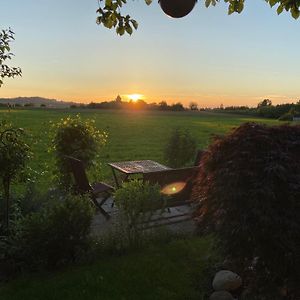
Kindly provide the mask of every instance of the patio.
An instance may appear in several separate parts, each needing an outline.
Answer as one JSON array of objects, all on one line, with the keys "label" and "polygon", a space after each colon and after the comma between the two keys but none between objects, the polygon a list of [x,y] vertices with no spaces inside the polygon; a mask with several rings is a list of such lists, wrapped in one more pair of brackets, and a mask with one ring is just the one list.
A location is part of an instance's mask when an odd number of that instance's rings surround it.
[{"label": "patio", "polygon": [[[180,233],[192,233],[195,231],[196,227],[193,220],[185,215],[193,212],[191,206],[183,205],[183,206],[173,207],[166,211],[162,213],[157,212],[153,216],[147,227],[148,228],[159,227],[163,227],[173,232]],[[118,224],[120,216],[118,208],[115,206],[112,207],[113,199],[111,196],[102,206],[109,214],[111,216],[108,221],[103,215],[103,214],[98,211],[96,213],[93,220],[91,229],[92,235],[97,236],[101,235],[113,229],[116,224]]]}]

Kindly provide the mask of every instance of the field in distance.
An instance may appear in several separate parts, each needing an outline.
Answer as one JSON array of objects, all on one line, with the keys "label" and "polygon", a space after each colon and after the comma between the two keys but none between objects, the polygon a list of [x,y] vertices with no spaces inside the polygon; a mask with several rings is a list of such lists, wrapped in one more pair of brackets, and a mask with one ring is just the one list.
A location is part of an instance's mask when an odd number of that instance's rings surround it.
[{"label": "field in distance", "polygon": [[[35,142],[31,142],[34,154],[34,158],[31,163],[33,168],[40,171],[53,166],[53,154],[47,151],[51,142],[50,131],[50,121],[56,122],[63,118],[80,114],[83,119],[94,119],[98,128],[107,132],[109,136],[107,145],[100,151],[100,159],[103,166],[103,171],[99,179],[110,181],[112,180],[112,175],[107,163],[116,161],[149,159],[164,163],[163,152],[166,141],[170,134],[175,128],[188,129],[193,136],[197,139],[199,149],[206,148],[209,144],[213,135],[224,134],[244,122],[257,122],[269,124],[279,124],[278,120],[263,119],[246,116],[227,114],[203,112],[130,112],[119,111],[76,109],[14,109],[9,112],[6,110],[0,110],[0,120],[6,119],[12,121],[16,126],[24,128],[27,131],[34,137]],[[46,181],[49,176],[45,176],[41,181]]]}]

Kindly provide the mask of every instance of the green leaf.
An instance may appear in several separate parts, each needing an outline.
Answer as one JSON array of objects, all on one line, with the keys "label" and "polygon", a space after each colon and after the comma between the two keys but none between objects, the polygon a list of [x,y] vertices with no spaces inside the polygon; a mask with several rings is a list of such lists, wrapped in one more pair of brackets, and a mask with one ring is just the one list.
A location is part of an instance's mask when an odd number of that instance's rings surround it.
[{"label": "green leaf", "polygon": [[132,26],[131,28],[130,24],[126,24],[125,29],[128,34],[131,35],[133,31]]},{"label": "green leaf", "polygon": [[131,22],[135,30],[137,30],[138,26],[138,25],[137,21],[133,20],[131,20]]},{"label": "green leaf", "polygon": [[211,0],[205,0],[205,6],[208,7],[211,5],[215,6],[216,2],[217,1]]},{"label": "green leaf", "polygon": [[278,0],[269,0],[269,3],[272,8],[277,2],[278,4]]},{"label": "green leaf", "polygon": [[277,13],[278,15],[282,13],[284,8],[283,5],[280,5],[277,9]]},{"label": "green leaf", "polygon": [[300,14],[299,9],[295,7],[291,9],[291,14],[294,19],[298,19]]},{"label": "green leaf", "polygon": [[124,35],[125,31],[125,30],[124,26],[118,26],[116,30],[117,34],[121,35],[120,36]]}]

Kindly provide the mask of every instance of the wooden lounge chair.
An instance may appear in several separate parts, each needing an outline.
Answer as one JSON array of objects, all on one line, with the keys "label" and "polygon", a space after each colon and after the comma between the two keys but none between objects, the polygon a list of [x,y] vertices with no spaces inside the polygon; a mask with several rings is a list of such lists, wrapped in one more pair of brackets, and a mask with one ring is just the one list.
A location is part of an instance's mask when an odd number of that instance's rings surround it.
[{"label": "wooden lounge chair", "polygon": [[[82,161],[73,157],[65,156],[65,158],[68,162],[72,173],[74,178],[76,192],[83,194],[89,194],[94,204],[105,217],[106,219],[110,218],[109,214],[101,207],[105,202],[111,195],[114,190],[114,187],[102,182],[95,183],[91,185],[89,182],[86,174],[84,165]],[[101,195],[101,200],[99,203],[97,200]]]}]

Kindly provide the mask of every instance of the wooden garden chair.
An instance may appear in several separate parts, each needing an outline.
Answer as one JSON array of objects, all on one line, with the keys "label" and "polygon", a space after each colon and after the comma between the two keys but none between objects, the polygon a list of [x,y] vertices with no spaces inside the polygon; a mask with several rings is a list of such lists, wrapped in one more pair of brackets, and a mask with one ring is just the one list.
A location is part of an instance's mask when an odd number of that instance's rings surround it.
[{"label": "wooden garden chair", "polygon": [[[104,215],[107,220],[111,216],[101,207],[111,195],[115,188],[103,182],[98,182],[91,185],[86,174],[85,168],[83,162],[80,160],[70,156],[65,156],[65,158],[68,162],[72,173],[74,178],[75,186],[76,191],[81,194],[89,194],[91,199],[100,212]],[[102,198],[100,202],[97,201],[100,195]]]}]

